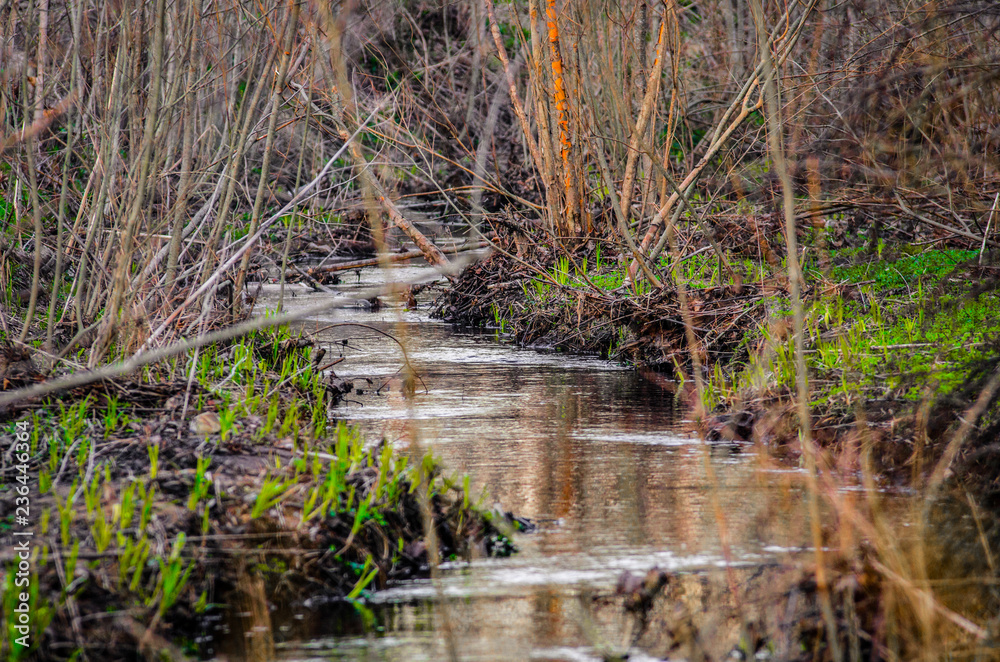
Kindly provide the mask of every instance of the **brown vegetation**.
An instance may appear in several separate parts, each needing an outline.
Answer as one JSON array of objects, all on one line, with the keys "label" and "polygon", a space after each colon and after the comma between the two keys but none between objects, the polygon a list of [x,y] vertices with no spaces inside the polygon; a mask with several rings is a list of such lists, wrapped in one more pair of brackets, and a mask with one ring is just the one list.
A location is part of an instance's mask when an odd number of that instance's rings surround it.
[{"label": "brown vegetation", "polygon": [[[77,0],[0,2],[0,295],[6,405],[40,393],[36,381],[75,373],[50,390],[119,375],[208,342],[208,333],[244,335],[257,280],[299,278],[320,287],[331,256],[369,257],[387,265],[389,248],[413,249],[446,273],[453,265],[438,237],[448,231],[490,241],[494,255],[457,279],[439,311],[456,322],[509,324],[520,341],[606,352],[686,376],[693,382],[695,416],[707,420],[717,366],[789,348],[790,378],[754,391],[756,419],[776,421],[805,459],[810,499],[837,496],[823,481],[838,467],[867,472],[873,435],[887,467],[914,466],[914,485],[926,488],[929,503],[965,469],[985,495],[995,493],[998,377],[991,357],[958,389],[901,410],[862,390],[815,412],[806,335],[834,337],[849,326],[819,328],[817,306],[826,296],[847,302],[865,284],[831,279],[840,249],[878,256],[931,247],[978,250],[977,270],[962,270],[974,296],[993,292],[1000,178],[1000,9],[986,0],[913,3],[885,0],[771,2],[722,0],[627,4],[589,0],[378,4],[269,1],[248,6],[200,0],[100,3]],[[981,640],[988,625],[970,624],[934,601],[926,559],[909,557],[877,526],[877,507],[838,514],[883,545],[861,565],[899,593],[880,615],[920,635],[871,648],[872,657],[945,654],[945,630]],[[841,657],[842,587],[829,580],[816,528],[817,656]],[[321,261],[311,269],[293,263],[303,251]],[[709,283],[687,270],[710,260]],[[825,457],[817,445],[834,441],[844,453]],[[617,279],[609,288],[592,282],[596,275]]]}]

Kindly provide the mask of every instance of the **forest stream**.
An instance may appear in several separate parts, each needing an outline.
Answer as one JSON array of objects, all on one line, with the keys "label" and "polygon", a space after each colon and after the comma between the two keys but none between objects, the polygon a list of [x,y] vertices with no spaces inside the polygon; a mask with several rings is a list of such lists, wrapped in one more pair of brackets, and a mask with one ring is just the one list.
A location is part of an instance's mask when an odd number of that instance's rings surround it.
[{"label": "forest stream", "polygon": [[[437,579],[406,582],[375,593],[368,602],[377,626],[368,629],[354,610],[317,610],[289,616],[295,636],[277,646],[281,659],[435,660],[606,659],[640,637],[636,616],[625,612],[616,590],[625,571],[641,576],[655,566],[675,579],[666,591],[680,600],[653,610],[651,621],[660,623],[642,635],[643,650],[690,652],[693,645],[718,660],[740,643],[740,622],[767,603],[788,581],[777,580],[793,562],[812,555],[801,471],[765,463],[749,444],[705,445],[685,429],[685,412],[671,392],[631,371],[599,359],[517,348],[489,334],[464,332],[429,317],[423,304],[413,311],[391,303],[375,311],[360,306],[302,323],[346,358],[334,370],[362,391],[348,395],[337,415],[361,426],[369,439],[384,438],[403,450],[415,440],[457,475],[469,474],[473,495],[486,491],[487,503],[532,520],[538,530],[516,536],[517,553],[507,558],[443,562]],[[404,362],[400,346],[377,331],[391,335],[402,343],[419,376],[411,403],[402,395],[398,373]],[[378,284],[380,270],[348,275],[337,293]],[[286,295],[285,310],[315,303],[326,294]],[[400,267],[392,275],[404,280],[421,274],[426,267]],[[695,634],[678,634],[679,623],[686,623]],[[263,297],[260,304],[272,308],[277,300]]]},{"label": "forest stream", "polygon": [[678,2],[403,0],[397,2],[39,1],[0,3],[0,658],[3,662],[441,660],[884,662],[1000,659],[1000,2],[682,0]]}]

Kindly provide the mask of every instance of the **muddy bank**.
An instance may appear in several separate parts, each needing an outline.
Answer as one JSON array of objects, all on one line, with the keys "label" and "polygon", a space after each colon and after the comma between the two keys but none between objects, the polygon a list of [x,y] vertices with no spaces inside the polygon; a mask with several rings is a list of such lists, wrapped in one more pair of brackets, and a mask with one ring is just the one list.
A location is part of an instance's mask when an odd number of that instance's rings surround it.
[{"label": "muddy bank", "polygon": [[[632,257],[611,239],[591,240],[572,248],[510,212],[491,220],[492,237],[499,249],[466,270],[436,302],[435,315],[452,323],[493,329],[504,339],[526,346],[595,354],[639,368],[656,381],[672,381],[693,405],[697,399],[691,374],[698,365],[703,383],[702,406],[710,414],[701,431],[710,440],[743,440],[797,446],[797,423],[793,403],[795,363],[789,284],[780,262],[748,259],[758,246],[729,247],[720,260],[704,237],[691,236],[691,252],[676,263],[662,257],[655,267],[661,288],[640,276],[630,281],[626,267]],[[880,473],[903,477],[915,461],[930,469],[954,433],[983,437],[969,446],[978,466],[985,467],[990,450],[987,430],[960,430],[962,416],[987,388],[998,363],[1000,330],[994,313],[1000,308],[991,254],[983,265],[976,250],[919,246],[874,251],[866,235],[831,223],[832,250],[806,258],[804,346],[811,390],[812,427],[821,445],[835,450],[858,444],[862,434],[876,440],[873,460]],[[975,413],[984,421],[993,421],[995,386]],[[683,302],[673,279],[681,280],[687,301]],[[766,244],[777,247],[774,227]],[[913,445],[916,437],[927,437],[921,448]],[[686,335],[685,315],[693,335]]]},{"label": "muddy bank", "polygon": [[[525,346],[593,354],[632,365],[671,373],[690,360],[680,299],[674,289],[652,289],[645,283],[628,283],[625,273],[626,255],[611,241],[589,241],[572,250],[518,216],[511,214],[490,219],[491,238],[499,250],[468,268],[436,302],[435,316],[452,323],[495,329],[506,338]],[[689,303],[700,338],[699,351],[704,362],[733,361],[746,357],[746,350],[740,346],[744,332],[765,320],[764,294],[780,291],[780,283],[762,284],[722,283],[689,293]]]},{"label": "muddy bank", "polygon": [[[779,586],[780,599],[796,625],[789,649],[790,626],[747,622],[744,655],[784,653],[775,659],[899,659],[967,646],[993,656],[996,570],[990,559],[996,545],[1000,463],[996,449],[1000,300],[996,288],[996,255],[938,239],[888,248],[864,235],[845,233],[834,250],[804,256],[806,275],[803,346],[810,387],[809,409],[823,503],[834,503],[837,513],[822,524],[821,537],[834,549],[856,526],[862,541],[800,570],[801,578]],[[695,235],[681,265],[660,261],[654,271],[666,287],[625,281],[628,258],[610,239],[567,249],[528,224],[505,217],[491,226],[500,250],[466,271],[438,301],[437,314],[447,321],[490,328],[507,341],[602,355],[639,367],[648,378],[673,388],[694,412],[699,403],[708,414],[691,426],[709,442],[738,450],[748,441],[761,453],[791,468],[806,462],[795,401],[796,359],[788,282],[780,262],[750,261],[735,245],[725,252],[732,274]],[[893,483],[917,494],[911,522],[917,537],[904,544],[885,522],[875,490]],[[695,349],[691,349],[674,274],[679,274],[686,290]],[[847,503],[836,493],[861,480],[867,495],[862,503]],[[687,654],[706,659],[694,638]],[[700,365],[701,393],[691,376]],[[631,580],[641,594],[642,581]]]},{"label": "muddy bank", "polygon": [[[476,507],[462,486],[446,479],[435,461],[414,449],[412,456],[366,439],[332,418],[329,409],[350,387],[323,370],[323,354],[310,340],[283,332],[258,334],[225,346],[210,346],[188,359],[151,366],[136,382],[109,382],[23,407],[5,415],[2,474],[27,476],[34,529],[29,601],[35,618],[30,652],[4,644],[9,659],[63,660],[82,655],[91,659],[209,656],[224,653],[242,658],[270,650],[289,628],[279,628],[276,619],[295,624],[294,614],[333,608],[364,609],[364,596],[394,580],[429,576],[431,564],[447,559],[512,553],[511,526]],[[3,631],[16,622],[13,599],[4,599]],[[12,519],[18,492],[6,489],[0,499]],[[13,573],[8,573],[4,596],[11,597]],[[18,560],[8,552],[2,560],[8,568]]]}]

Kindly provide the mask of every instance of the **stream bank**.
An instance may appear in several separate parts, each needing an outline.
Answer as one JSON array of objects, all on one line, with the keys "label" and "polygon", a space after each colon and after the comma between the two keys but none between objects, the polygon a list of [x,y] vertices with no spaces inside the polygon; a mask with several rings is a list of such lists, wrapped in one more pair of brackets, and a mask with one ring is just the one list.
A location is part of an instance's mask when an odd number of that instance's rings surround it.
[{"label": "stream bank", "polygon": [[[437,559],[512,553],[511,523],[474,505],[461,481],[446,477],[433,457],[376,443],[332,417],[330,409],[348,390],[325,369],[324,349],[307,337],[278,328],[147,367],[133,380],[107,380],[6,412],[2,473],[25,475],[34,527],[28,600],[34,617],[30,648],[15,646],[15,558],[6,553],[2,626],[4,659],[183,659],[221,655],[244,659],[272,656],[282,613],[298,613],[311,604],[364,612],[364,598],[374,589],[404,578],[427,576]],[[12,528],[17,489],[2,493],[7,531]],[[31,363],[20,366],[22,379],[31,377]]]},{"label": "stream bank", "polygon": [[[689,386],[606,362],[597,356],[519,348],[496,329],[478,330],[427,319],[427,307],[406,308],[387,297],[384,306],[309,319],[304,327],[348,357],[337,375],[360,386],[341,405],[342,414],[373,434],[405,446],[418,437],[449,470],[469,475],[472,494],[484,489],[503,506],[535,520],[538,532],[518,539],[520,553],[507,559],[446,563],[434,581],[405,581],[371,597],[376,629],[320,616],[313,623],[315,639],[288,642],[281,648],[283,659],[487,659],[599,660],[612,659],[722,659],[731,653],[773,659],[833,659],[816,572],[817,562],[827,568],[828,598],[841,652],[855,651],[865,659],[906,658],[914,651],[980,644],[994,599],[991,586],[977,581],[987,569],[968,502],[942,499],[926,525],[920,524],[921,497],[908,490],[868,483],[870,475],[825,474],[821,508],[823,547],[818,552],[811,541],[807,471],[769,445],[736,440],[702,443],[692,432]],[[911,574],[913,550],[925,552],[931,577],[965,587],[948,598],[945,612],[975,625],[938,641],[912,614],[913,586],[898,582]],[[386,279],[411,280],[425,269],[409,266],[365,273],[341,285],[341,291],[362,290]],[[398,372],[403,359],[399,345],[383,342],[385,332],[401,340],[420,380],[409,397]],[[301,296],[288,306],[310,305]]]},{"label": "stream bank", "polygon": [[[675,264],[664,256],[655,265],[662,289],[641,278],[629,280],[625,267],[631,257],[611,240],[590,240],[573,250],[509,212],[493,219],[491,236],[498,250],[466,270],[437,301],[434,315],[452,323],[490,329],[518,345],[596,355],[641,369],[652,378],[673,380],[692,406],[697,400],[691,370],[701,366],[701,404],[708,415],[700,431],[710,440],[756,441],[796,448],[798,422],[794,411],[795,359],[789,283],[772,233],[763,258],[760,246],[726,246],[724,262],[715,257],[708,242]],[[1000,361],[1000,301],[997,256],[937,241],[937,246],[905,244],[890,251],[881,239],[875,248],[864,230],[852,224],[830,222],[826,230],[832,249],[803,256],[806,274],[804,340],[813,430],[820,444],[842,458],[844,449],[856,443],[859,424],[872,437],[874,469],[882,476],[908,482],[912,465],[931,470],[956,432],[973,438],[956,461],[986,489],[1000,473],[989,443],[996,408],[996,385],[991,381]],[[960,420],[981,395],[986,399],[974,412],[981,426],[962,431]],[[687,312],[673,283],[676,277],[684,284]],[[685,316],[689,315],[695,346],[693,350],[686,335]]]},{"label": "stream bank", "polygon": [[[804,353],[810,386],[809,412],[818,468],[817,485],[807,491],[834,510],[820,528],[823,540],[843,539],[845,529],[864,542],[826,553],[804,574],[804,584],[819,588],[814,605],[825,614],[800,642],[821,659],[864,648],[863,658],[889,659],[970,646],[992,660],[998,606],[992,551],[1000,546],[997,433],[1000,314],[996,255],[939,238],[887,247],[861,230],[829,223],[831,250],[802,255],[806,267]],[[573,250],[508,215],[491,226],[499,250],[467,271],[437,302],[436,314],[448,321],[485,327],[516,344],[596,354],[640,367],[649,378],[673,389],[690,413],[700,399],[706,418],[689,425],[713,447],[744,446],[787,468],[808,466],[795,405],[795,353],[788,280],[781,262],[747,256],[755,247],[726,246],[725,256],[734,273],[728,273],[706,243],[699,252],[696,231],[687,257],[675,266],[668,258],[657,262],[657,274],[665,284],[678,275],[686,290],[703,386],[700,394],[691,376],[695,365],[684,325],[685,311],[674,286],[656,290],[645,279],[631,284],[624,275],[628,261],[611,240],[583,243]],[[879,485],[900,487],[912,494],[908,542],[901,543],[899,525],[887,525],[876,490]],[[864,487],[864,504],[846,502],[836,493],[860,481]],[[947,586],[964,585],[965,597]]]},{"label": "stream bank", "polygon": [[[337,373],[357,386],[338,408],[342,415],[370,433],[405,446],[416,436],[448,470],[469,476],[472,494],[487,490],[487,504],[496,502],[537,522],[537,532],[517,538],[519,553],[507,558],[445,563],[435,581],[417,580],[398,583],[369,600],[378,627],[373,630],[335,618],[314,617],[315,639],[285,643],[281,659],[416,660],[469,660],[600,660],[628,654],[634,659],[722,659],[741,646],[741,628],[756,623],[754,646],[785,651],[816,623],[815,587],[810,587],[800,567],[811,558],[800,471],[783,467],[743,442],[706,447],[689,434],[688,409],[681,397],[637,372],[592,356],[526,349],[500,342],[496,332],[460,328],[428,318],[429,308],[405,309],[389,300],[377,310],[364,308],[308,320],[304,327],[347,357]],[[384,341],[383,332],[400,339],[420,379],[411,397],[404,397],[397,371],[403,359],[400,347]],[[387,276],[375,270],[341,285],[341,290],[366,289]],[[407,281],[426,269],[412,266],[393,269],[395,279]],[[884,496],[894,512],[905,502],[898,494]],[[786,615],[790,638],[775,639]],[[310,303],[301,296],[287,303],[291,310]]]},{"label": "stream bank", "polygon": [[[457,650],[459,659],[722,659],[731,654],[776,659],[827,659],[832,656],[810,538],[806,473],[762,444],[732,439],[706,444],[690,434],[690,387],[591,357],[515,348],[496,330],[474,333],[429,318],[425,291],[415,307],[388,295],[376,307],[360,296],[356,308],[304,320],[294,334],[254,337],[143,373],[143,380],[177,384],[146,405],[154,418],[122,421],[123,409],[102,398],[39,428],[39,439],[56,437],[67,476],[53,492],[48,538],[59,559],[42,580],[52,604],[63,605],[50,627],[55,660],[78,648],[70,605],[98,614],[111,605],[115,616],[82,621],[105,649],[246,657],[276,655],[282,659],[445,659]],[[906,606],[921,595],[894,579],[911,575],[905,550],[921,548],[936,565],[932,577],[960,585],[940,612],[970,626],[946,645],[981,645],[996,595],[969,580],[990,570],[977,552],[976,510],[953,500],[934,511],[929,527],[913,527],[915,502],[906,492],[885,491],[843,474],[825,495],[823,555],[839,649],[874,659],[904,657],[921,645],[938,646]],[[337,293],[368,292],[373,285],[421,279],[427,268],[406,266],[366,271],[337,286]],[[486,558],[494,542],[508,552],[509,528],[492,528],[507,508],[538,523],[537,533],[515,538],[520,552],[512,557]],[[430,581],[429,547],[422,542],[423,488],[431,493],[442,565]],[[140,485],[155,501],[144,535],[151,548],[145,566],[116,548],[141,545]],[[191,365],[196,379],[187,419],[166,403],[183,389]],[[197,410],[239,411],[252,408],[234,419],[206,420],[201,433],[191,428]],[[314,434],[327,406],[340,399],[332,414],[357,426],[356,433],[327,419],[327,433]],[[310,517],[333,484],[344,508]],[[285,295],[290,312],[336,294]],[[76,508],[65,507],[70,468],[79,478]],[[166,589],[184,577],[177,599],[158,617]],[[69,438],[94,438],[85,455]],[[61,542],[63,517],[69,519],[69,546]],[[406,363],[419,377],[407,390]],[[79,583],[62,582],[68,564]],[[416,440],[421,452],[403,466]],[[108,454],[116,458],[109,470],[100,468]],[[63,401],[80,408],[79,392]],[[128,502],[136,513],[122,526]],[[346,474],[337,458],[353,458]],[[856,522],[873,522],[881,536]],[[131,573],[119,582],[122,561]]]}]

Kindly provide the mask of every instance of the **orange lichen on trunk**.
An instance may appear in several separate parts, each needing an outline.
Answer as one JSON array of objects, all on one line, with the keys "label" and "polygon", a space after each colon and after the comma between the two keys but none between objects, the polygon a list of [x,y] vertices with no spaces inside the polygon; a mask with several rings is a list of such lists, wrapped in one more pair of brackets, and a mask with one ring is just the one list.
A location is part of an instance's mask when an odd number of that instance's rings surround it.
[{"label": "orange lichen on trunk", "polygon": [[577,203],[570,159],[572,144],[569,133],[568,104],[563,73],[563,66],[559,46],[559,33],[555,0],[549,0],[547,6],[547,26],[550,49],[551,70],[553,82],[553,99],[556,111],[559,133],[560,149],[563,166],[565,196],[564,203],[564,212],[567,222],[559,224],[570,231],[574,230]]}]

